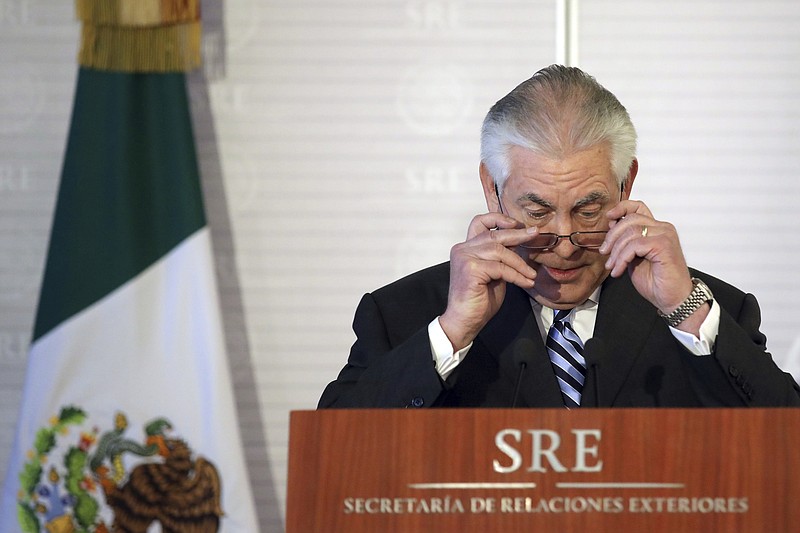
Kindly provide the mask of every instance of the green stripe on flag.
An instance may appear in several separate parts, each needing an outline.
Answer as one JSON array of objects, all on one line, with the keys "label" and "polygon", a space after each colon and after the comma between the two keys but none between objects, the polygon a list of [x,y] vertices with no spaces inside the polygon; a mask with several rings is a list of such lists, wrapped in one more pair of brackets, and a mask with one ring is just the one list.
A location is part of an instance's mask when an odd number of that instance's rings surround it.
[{"label": "green stripe on flag", "polygon": [[34,341],[63,321],[102,298],[148,267],[187,237],[205,225],[205,221],[184,73],[135,74],[99,71],[80,68],[72,119],[34,332]]}]

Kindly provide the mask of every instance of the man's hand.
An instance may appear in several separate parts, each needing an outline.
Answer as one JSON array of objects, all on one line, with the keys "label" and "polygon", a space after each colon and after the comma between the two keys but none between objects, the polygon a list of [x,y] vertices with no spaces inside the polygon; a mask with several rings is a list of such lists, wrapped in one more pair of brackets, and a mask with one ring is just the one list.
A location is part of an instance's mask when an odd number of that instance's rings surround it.
[{"label": "man's hand", "polygon": [[450,255],[450,282],[447,309],[438,321],[456,351],[471,343],[483,327],[498,311],[505,297],[506,283],[512,283],[524,289],[533,288],[536,271],[513,251],[513,247],[525,242],[538,232],[537,228],[520,228],[521,223],[500,213],[493,212],[475,216],[470,224],[466,241],[453,246]]},{"label": "man's hand", "polygon": [[[610,231],[598,252],[609,255],[606,265],[612,277],[618,277],[627,270],[634,286],[640,294],[664,314],[674,311],[689,295],[693,288],[689,271],[680,244],[676,229],[669,223],[656,220],[646,205],[639,201],[623,200],[607,213],[610,220]],[[697,330],[710,309],[710,305],[704,305],[677,328],[697,335]]]}]

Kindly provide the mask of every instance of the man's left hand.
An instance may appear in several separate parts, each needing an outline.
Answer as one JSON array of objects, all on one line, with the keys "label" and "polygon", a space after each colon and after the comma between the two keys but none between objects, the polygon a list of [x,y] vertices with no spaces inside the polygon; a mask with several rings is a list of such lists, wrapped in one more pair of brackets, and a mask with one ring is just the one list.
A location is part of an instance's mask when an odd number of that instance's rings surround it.
[{"label": "man's left hand", "polygon": [[[612,277],[619,277],[627,270],[634,286],[640,294],[664,314],[672,312],[686,299],[693,289],[691,278],[675,227],[670,223],[656,220],[647,206],[639,201],[623,200],[608,212],[610,230],[599,252],[609,256],[605,266],[609,270]],[[695,330],[694,326],[686,330]]]}]

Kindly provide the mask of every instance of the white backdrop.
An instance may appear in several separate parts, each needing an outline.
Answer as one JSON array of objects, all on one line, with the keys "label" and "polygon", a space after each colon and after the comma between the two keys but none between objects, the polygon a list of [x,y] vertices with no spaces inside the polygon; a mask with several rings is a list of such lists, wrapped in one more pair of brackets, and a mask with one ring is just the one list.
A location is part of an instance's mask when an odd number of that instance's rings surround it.
[{"label": "white backdrop", "polygon": [[[189,77],[195,127],[219,274],[223,311],[247,455],[264,532],[282,530],[289,410],[314,408],[322,390],[344,364],[353,336],[349,326],[360,295],[409,272],[447,259],[450,246],[463,237],[470,217],[484,208],[477,177],[479,125],[488,108],[520,81],[556,59],[557,0],[239,0],[225,3],[209,0],[204,3],[206,69]],[[759,296],[769,347],[782,367],[800,376],[800,316],[794,303],[800,296],[792,267],[800,260],[800,219],[793,208],[800,203],[798,132],[800,125],[800,4],[792,0],[578,0],[578,63],[619,96],[628,108],[640,134],[640,171],[633,194],[678,227],[689,263]],[[11,441],[73,97],[78,30],[71,3],[45,0],[0,0],[0,463],[1,480]]]}]

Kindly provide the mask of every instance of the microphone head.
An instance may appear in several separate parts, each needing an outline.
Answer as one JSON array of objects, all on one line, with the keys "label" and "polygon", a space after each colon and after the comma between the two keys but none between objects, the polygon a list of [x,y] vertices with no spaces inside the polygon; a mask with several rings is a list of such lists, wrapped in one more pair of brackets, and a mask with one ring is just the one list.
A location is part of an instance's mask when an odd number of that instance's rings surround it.
[{"label": "microphone head", "polygon": [[645,381],[644,388],[646,393],[656,397],[661,390],[663,378],[665,373],[663,365],[659,365],[649,368],[645,376]]},{"label": "microphone head", "polygon": [[588,367],[599,367],[601,362],[604,360],[606,353],[606,346],[603,340],[597,337],[592,337],[585,342],[584,349],[584,357]]},{"label": "microphone head", "polygon": [[[587,379],[586,387],[583,392],[583,397],[594,401],[594,407],[601,407],[600,388],[600,377],[599,377],[601,362],[605,357],[607,352],[606,346],[601,338],[593,337],[587,340],[584,346],[584,356],[591,379]],[[591,394],[588,390],[592,390]]]},{"label": "microphone head", "polygon": [[519,367],[511,407],[516,407],[520,393],[523,375],[526,368],[536,347],[533,340],[526,338],[521,338],[516,341],[513,347],[512,353],[512,357],[514,365]]},{"label": "microphone head", "polygon": [[527,367],[536,348],[536,344],[532,339],[526,338],[521,338],[516,340],[513,347],[512,358],[515,366],[523,365]]}]

